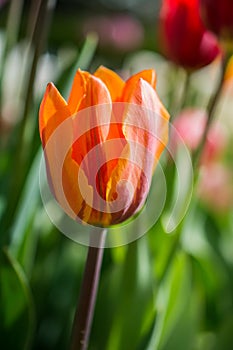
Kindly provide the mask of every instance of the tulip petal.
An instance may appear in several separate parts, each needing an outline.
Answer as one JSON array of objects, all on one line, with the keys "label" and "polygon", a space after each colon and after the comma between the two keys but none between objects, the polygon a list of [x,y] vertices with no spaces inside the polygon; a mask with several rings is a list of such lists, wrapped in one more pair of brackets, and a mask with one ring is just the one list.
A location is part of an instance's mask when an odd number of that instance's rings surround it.
[{"label": "tulip petal", "polygon": [[82,100],[85,96],[87,91],[87,83],[91,75],[88,72],[82,71],[78,69],[75,75],[72,86],[69,98],[68,99],[68,104],[72,115],[73,114],[79,109],[80,104]]},{"label": "tulip petal", "polygon": [[103,227],[107,227],[112,224],[112,216],[110,213],[98,211],[99,210],[92,209],[91,213],[90,214],[88,222],[89,224]]},{"label": "tulip petal", "polygon": [[143,79],[149,83],[152,87],[154,90],[156,87],[156,73],[154,69],[147,69],[149,70],[144,70],[134,75],[127,80],[125,84],[124,91],[123,89],[122,101],[128,101],[131,94],[135,87],[135,86],[139,80],[139,79]]},{"label": "tulip petal", "polygon": [[88,183],[87,177],[84,172],[77,164],[72,158],[71,152],[69,152],[64,162],[63,170],[62,175],[62,180],[64,192],[70,207],[69,210],[76,214],[75,220],[78,218],[84,222],[88,222],[92,210],[91,206],[93,199],[93,191],[92,187]]},{"label": "tulip petal", "polygon": [[112,213],[112,223],[116,224],[125,220],[136,213],[140,209],[144,203],[149,190],[149,184],[146,177],[140,166],[134,162],[134,157],[132,153],[134,152],[133,148],[128,144],[122,153],[121,157],[118,161],[117,167],[115,167],[107,184],[107,191],[106,196],[109,203],[109,207]]},{"label": "tulip petal", "polygon": [[44,149],[44,153],[46,162],[46,169],[50,187],[53,194],[57,201],[66,213],[75,220],[79,216],[82,220],[87,221],[90,215],[93,198],[93,190],[88,184],[87,178],[82,169],[80,169],[78,165],[72,158],[73,127],[72,119],[68,118],[65,122],[61,124],[51,136],[48,141]]},{"label": "tulip petal", "polygon": [[66,102],[57,89],[53,84],[54,83],[49,83],[46,90],[45,94],[40,106],[39,117],[39,124],[40,136],[43,143],[43,148],[50,136],[57,127],[60,124],[67,118],[70,116],[70,112]]},{"label": "tulip petal", "polygon": [[122,94],[122,93],[125,83],[116,73],[109,69],[103,66],[100,66],[93,75],[99,78],[104,82],[107,87],[109,91],[111,96],[112,102],[114,102],[118,101]]},{"label": "tulip petal", "polygon": [[162,151],[167,143],[168,137],[168,125],[169,115],[168,113],[162,104],[156,92],[148,83],[148,82],[140,78],[136,84],[128,97],[128,107],[125,113],[123,124],[123,132],[127,140],[131,140],[142,145],[152,153],[155,154],[155,160],[159,158]]},{"label": "tulip petal", "polygon": [[73,146],[73,157],[79,165],[83,159],[94,146],[105,141],[108,135],[112,109],[111,98],[105,84],[100,79],[90,75],[86,85],[86,93],[79,107],[77,115],[73,117],[74,123],[74,139],[76,140]]},{"label": "tulip petal", "polygon": [[[138,211],[144,203],[148,193],[154,168],[162,151],[167,143],[168,131],[168,121],[169,115],[162,105],[154,89],[144,80],[140,78],[129,96],[128,103],[123,120],[123,132],[128,143],[119,159],[117,164],[110,177],[107,186],[107,200],[112,202],[112,207],[115,208],[114,199],[119,196],[124,203],[121,202],[122,210],[112,214],[112,219],[115,223],[126,219]],[[130,188],[126,186],[126,183],[130,184]]]},{"label": "tulip petal", "polygon": [[[81,102],[80,103],[79,110],[93,106],[103,104],[107,104],[111,105],[112,100],[109,92],[105,84],[101,79],[96,77],[92,75],[86,76],[86,78],[85,93]],[[105,116],[108,120],[110,119],[110,115]],[[85,76],[85,72],[81,72],[84,73]]]}]

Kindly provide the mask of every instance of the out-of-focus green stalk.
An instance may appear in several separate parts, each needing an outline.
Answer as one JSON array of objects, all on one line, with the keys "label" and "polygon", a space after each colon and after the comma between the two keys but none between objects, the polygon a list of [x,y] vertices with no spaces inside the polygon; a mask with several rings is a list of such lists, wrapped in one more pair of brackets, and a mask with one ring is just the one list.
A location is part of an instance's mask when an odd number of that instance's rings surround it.
[{"label": "out-of-focus green stalk", "polygon": [[[87,35],[84,43],[77,60],[70,70],[69,73],[64,72],[60,77],[60,81],[63,81],[62,86],[64,86],[63,89],[63,96],[68,96],[73,79],[77,69],[79,68],[84,70],[88,69],[90,65],[97,47],[98,41],[98,37],[96,33],[92,32],[91,32],[87,34]],[[58,84],[59,86],[59,81]]]},{"label": "out-of-focus green stalk", "polygon": [[[171,120],[169,121],[172,121],[177,114],[181,111],[186,104],[189,96],[190,80],[192,72],[186,70],[182,68],[177,68],[179,67],[175,66],[174,67],[169,75],[168,80],[169,78],[169,97],[167,106],[167,110],[172,111]],[[180,96],[178,96],[177,91],[177,81],[181,81],[182,91]]]},{"label": "out-of-focus green stalk", "polygon": [[[30,46],[33,52],[33,57],[29,73],[29,78],[27,82],[26,90],[25,101],[24,107],[22,115],[22,120],[20,126],[19,141],[22,145],[23,141],[23,138],[27,120],[32,101],[33,93],[33,88],[36,72],[38,61],[46,42],[49,30],[52,14],[56,4],[56,0],[39,0],[40,6],[38,6],[38,1],[33,1],[37,4],[38,8],[36,12],[36,17],[34,20],[34,24],[33,31],[31,34]],[[32,17],[31,19],[33,13],[31,12],[30,20],[33,24]],[[34,11],[35,6],[32,6],[31,10]]]},{"label": "out-of-focus green stalk", "polygon": [[93,32],[89,32],[87,36],[84,44],[80,54],[78,62],[78,66],[82,69],[87,69],[89,66],[93,57],[98,41],[98,37],[96,33]]},{"label": "out-of-focus green stalk", "polygon": [[12,176],[9,186],[8,196],[9,200],[6,209],[5,219],[3,225],[4,230],[8,229],[11,224],[13,214],[15,210],[23,185],[23,181],[27,171],[27,161],[31,145],[25,144],[25,133],[28,117],[32,106],[33,94],[33,89],[37,65],[40,55],[46,43],[52,14],[56,4],[56,0],[39,0],[41,1],[34,0],[33,2],[39,6],[38,11],[34,14],[31,12],[30,20],[33,24],[32,15],[35,16],[34,22],[35,24],[34,29],[29,42],[28,52],[33,52],[32,60],[29,60],[29,65],[27,75],[25,78],[25,84],[22,93],[23,93],[24,105],[22,113],[21,120],[19,127],[15,130],[15,134],[13,158],[11,162],[12,166],[10,171],[13,175],[17,170],[17,176]]},{"label": "out-of-focus green stalk", "polygon": [[221,70],[219,80],[215,91],[213,95],[210,99],[209,103],[207,107],[207,122],[198,148],[194,155],[193,160],[194,171],[199,171],[194,169],[198,169],[199,163],[206,141],[210,127],[214,118],[214,113],[218,102],[221,95],[227,66],[230,56],[228,53],[225,53],[222,58],[221,63]]},{"label": "out-of-focus green stalk", "polygon": [[[5,65],[8,52],[12,49],[17,42],[19,34],[20,25],[23,6],[24,0],[11,0],[9,12],[7,20],[6,31],[5,40],[5,44],[2,59],[2,63],[0,67],[0,88],[2,85],[2,81],[3,73]],[[1,105],[2,94],[0,92],[0,109],[2,108]]]},{"label": "out-of-focus green stalk", "polygon": [[178,112],[182,110],[185,106],[187,99],[189,91],[190,86],[190,82],[191,74],[189,71],[186,71],[185,77],[184,81],[182,94],[179,107],[179,111]]},{"label": "out-of-focus green stalk", "polygon": [[6,38],[6,49],[7,51],[11,49],[16,43],[18,39],[21,19],[21,17],[23,6],[24,1],[22,0],[11,0],[11,2],[8,19],[7,21]]}]

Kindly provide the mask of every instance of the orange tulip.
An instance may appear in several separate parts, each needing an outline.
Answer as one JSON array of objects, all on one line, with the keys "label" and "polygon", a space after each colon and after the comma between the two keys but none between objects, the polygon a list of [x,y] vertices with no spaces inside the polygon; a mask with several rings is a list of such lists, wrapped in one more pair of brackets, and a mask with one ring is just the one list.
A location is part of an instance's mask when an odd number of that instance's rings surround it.
[{"label": "orange tulip", "polygon": [[150,186],[152,176],[157,162],[167,142],[168,136],[168,124],[169,116],[159,99],[155,90],[156,80],[155,70],[146,70],[134,75],[125,82],[114,72],[104,67],[100,67],[93,75],[89,73],[78,70],[75,76],[69,98],[66,102],[52,83],[48,84],[39,112],[39,127],[46,163],[48,181],[52,192],[57,201],[65,212],[74,219],[82,222],[104,227],[122,222],[140,210],[145,202]]}]

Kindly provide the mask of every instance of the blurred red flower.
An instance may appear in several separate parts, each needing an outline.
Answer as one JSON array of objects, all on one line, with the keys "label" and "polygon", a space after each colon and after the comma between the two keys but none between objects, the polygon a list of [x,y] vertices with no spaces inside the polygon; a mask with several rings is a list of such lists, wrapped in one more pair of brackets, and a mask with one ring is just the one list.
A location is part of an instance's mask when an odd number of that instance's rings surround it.
[{"label": "blurred red flower", "polygon": [[200,68],[207,65],[213,61],[220,52],[220,48],[216,37],[206,29],[200,17],[198,4],[198,0],[163,0],[159,20],[159,38],[163,54],[172,61],[188,70],[192,70]]},{"label": "blurred red flower", "polygon": [[201,16],[207,28],[223,39],[233,39],[233,0],[199,0],[200,10]]}]

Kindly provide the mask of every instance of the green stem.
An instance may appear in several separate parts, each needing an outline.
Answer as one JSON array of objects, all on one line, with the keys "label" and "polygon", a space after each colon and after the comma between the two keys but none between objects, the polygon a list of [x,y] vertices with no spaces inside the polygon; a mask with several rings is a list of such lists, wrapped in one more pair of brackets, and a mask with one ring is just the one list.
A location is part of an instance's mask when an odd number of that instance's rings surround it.
[{"label": "green stem", "polygon": [[191,73],[187,71],[186,70],[185,78],[183,86],[183,90],[180,102],[179,111],[183,109],[185,105],[188,95],[190,85],[190,81]]},{"label": "green stem", "polygon": [[99,233],[94,231],[91,240],[94,238],[96,239],[96,235],[99,235],[98,247],[89,246],[88,252],[82,284],[80,292],[79,300],[74,319],[73,324],[72,336],[71,343],[71,350],[84,350],[88,349],[89,339],[92,323],[98,288],[103,255],[103,243],[105,239],[106,233],[106,229],[104,229]]},{"label": "green stem", "polygon": [[[176,91],[177,79],[179,79],[179,76],[176,71],[176,77],[172,79],[172,86],[171,91],[172,89],[173,93],[171,92],[170,102],[167,109],[173,111],[173,115],[171,116],[171,120],[183,109],[186,103],[188,95],[190,84],[191,72],[184,70],[185,76],[183,80],[183,83],[181,96],[182,97],[178,98],[177,94],[174,94],[174,91]],[[178,71],[178,69],[175,70]]]},{"label": "green stem", "polygon": [[196,169],[200,160],[206,141],[210,127],[214,118],[215,110],[218,102],[221,95],[224,79],[226,69],[229,57],[229,56],[230,55],[226,54],[222,56],[221,66],[221,70],[219,80],[214,94],[210,100],[208,105],[207,108],[207,120],[204,132],[203,133],[199,146],[193,158],[194,169]]}]

